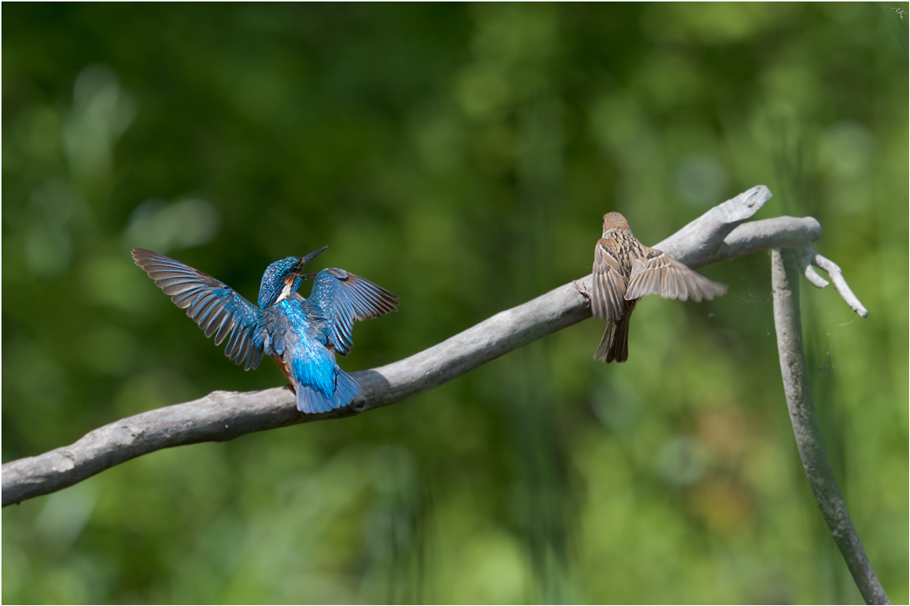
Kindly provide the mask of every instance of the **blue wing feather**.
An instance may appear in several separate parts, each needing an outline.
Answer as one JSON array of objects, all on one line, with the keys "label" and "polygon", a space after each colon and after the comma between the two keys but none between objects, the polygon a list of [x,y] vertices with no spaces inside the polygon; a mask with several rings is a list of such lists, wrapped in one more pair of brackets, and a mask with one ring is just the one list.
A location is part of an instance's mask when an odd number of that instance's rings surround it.
[{"label": "blue wing feather", "polygon": [[237,364],[244,364],[246,370],[257,367],[262,360],[264,331],[263,327],[264,311],[258,308],[225,284],[206,274],[168,257],[148,250],[136,249],[131,252],[134,260],[178,307],[186,310],[188,316],[202,328],[206,337],[215,337],[214,341],[217,346],[228,338],[224,354]]},{"label": "blue wing feather", "polygon": [[366,279],[337,268],[329,268],[321,271],[316,275],[308,303],[318,308],[321,316],[331,321],[330,343],[336,352],[344,356],[348,354],[352,345],[351,333],[354,321],[374,318],[398,310],[398,298],[390,292]]}]

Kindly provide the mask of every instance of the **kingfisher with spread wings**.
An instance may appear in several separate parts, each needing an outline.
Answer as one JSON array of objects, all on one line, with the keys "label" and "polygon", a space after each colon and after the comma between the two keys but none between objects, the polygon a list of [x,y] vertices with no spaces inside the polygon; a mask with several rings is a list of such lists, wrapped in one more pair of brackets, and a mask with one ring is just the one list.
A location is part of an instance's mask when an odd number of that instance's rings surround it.
[{"label": "kingfisher with spread wings", "polygon": [[684,301],[690,298],[700,302],[704,298],[711,299],[726,292],[726,286],[706,278],[660,250],[645,246],[636,239],[623,215],[617,212],[604,214],[602,238],[596,244],[593,268],[593,295],[590,299],[593,316],[607,320],[607,326],[594,358],[606,362],[625,362],[628,357],[628,334],[630,317],[639,299],[645,295],[658,294],[664,298],[677,298]]},{"label": "kingfisher with spread wings", "polygon": [[[270,264],[263,275],[256,306],[225,284],[206,274],[168,257],[148,250],[136,249],[132,251],[133,259],[177,306],[182,308],[218,346],[226,339],[225,355],[246,370],[258,367],[264,354],[271,356],[295,389],[297,409],[305,413],[325,412],[348,405],[359,392],[360,385],[336,365],[335,354],[347,355],[352,345],[351,333],[354,321],[375,318],[398,309],[398,301],[395,295],[368,280],[338,268],[328,268],[314,274],[303,274],[304,267],[327,247],[323,247],[303,257],[289,257]],[[309,299],[300,296],[297,291],[304,279],[315,279]]]}]

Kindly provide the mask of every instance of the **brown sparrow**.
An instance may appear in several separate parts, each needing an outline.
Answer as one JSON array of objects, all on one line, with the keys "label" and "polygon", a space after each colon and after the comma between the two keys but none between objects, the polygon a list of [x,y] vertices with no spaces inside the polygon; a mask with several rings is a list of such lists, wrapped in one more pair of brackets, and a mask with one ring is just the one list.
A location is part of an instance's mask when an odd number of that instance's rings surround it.
[{"label": "brown sparrow", "polygon": [[606,331],[593,358],[606,362],[625,362],[628,356],[628,334],[630,317],[639,299],[645,295],[657,294],[665,298],[677,298],[684,301],[690,298],[700,302],[704,298],[710,299],[725,292],[726,286],[708,279],[661,251],[641,244],[634,236],[626,220],[620,213],[610,212],[603,216],[603,233],[595,248],[595,257],[593,265],[593,295],[591,299],[592,314],[596,317],[607,321]]}]

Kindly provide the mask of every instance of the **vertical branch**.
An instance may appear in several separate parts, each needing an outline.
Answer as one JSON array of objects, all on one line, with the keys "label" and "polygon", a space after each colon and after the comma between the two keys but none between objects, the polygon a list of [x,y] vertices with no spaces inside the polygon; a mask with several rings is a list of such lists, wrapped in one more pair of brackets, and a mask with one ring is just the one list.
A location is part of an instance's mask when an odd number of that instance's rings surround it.
[{"label": "vertical branch", "polygon": [[774,316],[782,374],[789,412],[799,452],[810,486],[833,536],[862,595],[868,604],[889,604],[888,599],[873,570],[854,527],[825,452],[812,401],[803,347],[799,307],[799,260],[797,251],[774,249],[772,253],[772,284],[774,307]]}]

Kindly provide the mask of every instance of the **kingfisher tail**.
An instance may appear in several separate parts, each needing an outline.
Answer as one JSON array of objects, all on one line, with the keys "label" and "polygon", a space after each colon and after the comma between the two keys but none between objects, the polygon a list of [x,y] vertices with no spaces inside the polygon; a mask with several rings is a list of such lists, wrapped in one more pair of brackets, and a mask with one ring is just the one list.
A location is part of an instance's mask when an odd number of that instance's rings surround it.
[{"label": "kingfisher tail", "polygon": [[308,386],[297,382],[296,391],[297,409],[305,413],[315,413],[328,412],[332,410],[349,404],[359,392],[360,386],[351,376],[339,368],[337,370],[334,393],[330,396],[324,395],[321,390],[314,386]]}]

